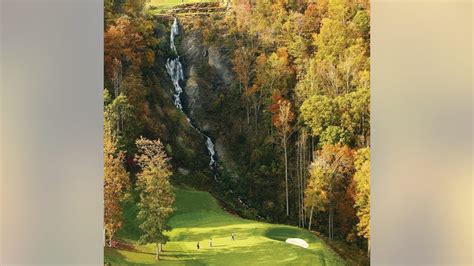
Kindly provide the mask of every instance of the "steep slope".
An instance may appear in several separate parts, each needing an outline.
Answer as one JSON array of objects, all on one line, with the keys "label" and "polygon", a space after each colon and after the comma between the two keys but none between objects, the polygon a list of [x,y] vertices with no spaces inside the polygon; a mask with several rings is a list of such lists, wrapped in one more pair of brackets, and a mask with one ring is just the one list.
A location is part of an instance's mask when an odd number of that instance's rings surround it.
[{"label": "steep slope", "polygon": [[[150,245],[134,247],[140,233],[137,229],[138,222],[136,219],[137,209],[134,204],[128,204],[126,210],[126,219],[124,227],[118,235],[121,243],[118,249],[105,248],[105,261],[113,265],[218,265],[344,265],[343,261],[321,240],[315,236],[301,229],[289,226],[264,223],[243,219],[230,214],[221,209],[216,200],[209,193],[187,189],[176,189],[176,195],[175,212],[169,221],[172,230],[168,233],[170,240],[164,247],[164,251],[159,262],[154,259],[154,246]],[[309,248],[305,249],[285,243],[286,239],[292,237],[302,238],[309,244]],[[209,238],[212,238],[213,247],[209,247]],[[236,239],[231,241],[231,233],[235,234]],[[195,248],[198,241],[200,242],[200,249]]]}]

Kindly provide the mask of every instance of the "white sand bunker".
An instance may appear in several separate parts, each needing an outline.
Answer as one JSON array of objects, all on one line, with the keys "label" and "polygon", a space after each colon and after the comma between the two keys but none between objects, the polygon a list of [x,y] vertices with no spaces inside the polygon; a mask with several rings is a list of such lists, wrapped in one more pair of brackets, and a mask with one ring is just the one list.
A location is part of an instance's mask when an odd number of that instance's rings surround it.
[{"label": "white sand bunker", "polygon": [[308,248],[309,246],[309,245],[305,240],[298,238],[289,238],[284,242],[291,244],[302,247],[303,248]]}]

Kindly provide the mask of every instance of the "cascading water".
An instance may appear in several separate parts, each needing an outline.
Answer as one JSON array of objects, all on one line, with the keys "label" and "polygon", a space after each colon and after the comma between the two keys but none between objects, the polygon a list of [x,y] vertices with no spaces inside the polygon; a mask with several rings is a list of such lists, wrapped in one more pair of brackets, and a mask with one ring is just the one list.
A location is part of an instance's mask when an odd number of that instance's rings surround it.
[{"label": "cascading water", "polygon": [[171,48],[176,54],[178,53],[175,44],[175,36],[179,35],[179,24],[177,18],[175,17],[171,28],[170,37],[170,44]]},{"label": "cascading water", "polygon": [[214,179],[219,182],[217,167],[217,159],[216,155],[215,146],[211,138],[200,130],[193,122],[189,116],[184,112],[181,97],[183,90],[178,82],[184,81],[184,77],[182,65],[175,44],[175,38],[180,34],[179,29],[179,24],[177,18],[175,18],[171,28],[170,39],[170,47],[175,53],[178,56],[174,59],[168,58],[165,66],[168,74],[173,82],[174,89],[173,93],[174,103],[177,108],[182,111],[190,125],[194,129],[206,139],[206,147],[208,151],[210,158],[209,167],[214,173]]},{"label": "cascading water", "polygon": [[[219,177],[218,167],[217,160],[217,156],[215,148],[215,145],[210,137],[204,133],[201,129],[196,126],[188,114],[184,111],[182,101],[182,96],[183,90],[179,83],[180,81],[184,81],[183,67],[180,61],[180,57],[177,50],[175,43],[176,37],[180,34],[179,27],[179,23],[177,18],[175,17],[171,28],[170,39],[170,48],[176,53],[176,58],[168,58],[165,66],[168,74],[173,82],[174,91],[173,92],[173,98],[174,104],[185,116],[191,127],[197,131],[206,140],[205,144],[210,158],[209,167],[214,174],[214,178],[216,182],[220,182]],[[242,206],[247,209],[249,206],[241,196],[237,194],[237,199]],[[235,194],[233,190],[229,190],[230,194]],[[261,216],[257,215],[257,219],[263,219]]]}]

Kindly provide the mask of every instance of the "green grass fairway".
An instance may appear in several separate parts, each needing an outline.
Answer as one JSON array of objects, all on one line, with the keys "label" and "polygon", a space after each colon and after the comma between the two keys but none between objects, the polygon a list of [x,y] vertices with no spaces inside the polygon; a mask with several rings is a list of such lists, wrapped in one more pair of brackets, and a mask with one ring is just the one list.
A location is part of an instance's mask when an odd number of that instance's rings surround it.
[{"label": "green grass fairway", "polygon": [[194,3],[201,2],[216,2],[219,0],[186,0],[180,1],[182,0],[150,0],[147,6],[152,7],[153,7],[157,10],[163,10],[168,9],[174,6],[182,4]]},{"label": "green grass fairway", "polygon": [[[176,189],[176,210],[168,222],[172,229],[168,234],[171,240],[164,247],[165,252],[160,256],[161,260],[157,262],[153,253],[155,249],[155,245],[138,246],[133,250],[115,249],[105,248],[105,261],[115,265],[227,265],[344,265],[342,259],[337,255],[317,237],[304,230],[295,227],[265,223],[239,218],[223,211],[219,206],[216,200],[209,193],[184,189]],[[140,234],[136,218],[137,208],[131,202],[126,207],[125,213],[126,219],[123,229],[118,233],[118,237],[124,242],[134,245]],[[310,244],[308,249],[284,243],[288,237],[297,237],[303,239]],[[211,236],[213,241],[213,247],[209,248],[209,240]],[[236,240],[231,240],[231,233],[235,233]],[[197,241],[200,241],[200,250],[196,248]]]}]

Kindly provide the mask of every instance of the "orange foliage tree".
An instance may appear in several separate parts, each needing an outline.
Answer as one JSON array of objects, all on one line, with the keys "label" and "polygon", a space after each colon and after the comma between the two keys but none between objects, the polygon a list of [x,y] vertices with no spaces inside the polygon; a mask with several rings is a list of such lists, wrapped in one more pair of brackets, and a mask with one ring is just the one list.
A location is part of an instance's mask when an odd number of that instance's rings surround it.
[{"label": "orange foliage tree", "polygon": [[292,129],[292,125],[291,125],[295,118],[295,116],[292,110],[291,102],[283,98],[279,92],[274,92],[272,96],[272,105],[269,107],[273,115],[272,120],[273,125],[277,128],[281,141],[284,152],[285,176],[286,214],[289,217],[289,210],[288,187],[288,146],[288,138],[290,134]]}]

